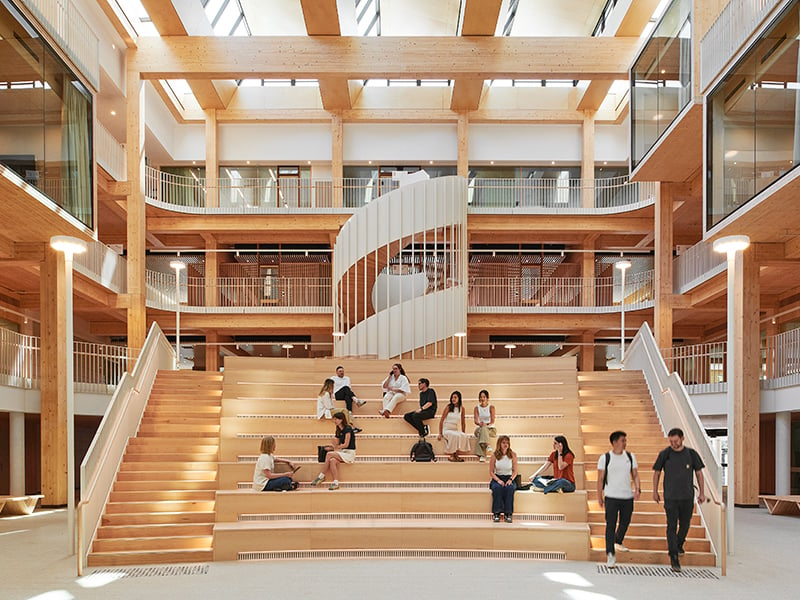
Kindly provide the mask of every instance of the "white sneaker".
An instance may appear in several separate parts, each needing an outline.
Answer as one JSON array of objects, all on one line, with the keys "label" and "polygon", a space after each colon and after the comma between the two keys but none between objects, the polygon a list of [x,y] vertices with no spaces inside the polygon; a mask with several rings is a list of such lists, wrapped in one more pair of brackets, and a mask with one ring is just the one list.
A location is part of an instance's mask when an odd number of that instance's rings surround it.
[{"label": "white sneaker", "polygon": [[356,397],[352,398],[354,399],[358,407],[359,406],[364,406],[367,402]]},{"label": "white sneaker", "polygon": [[492,448],[491,446],[487,446],[486,448],[486,452],[487,454],[491,453],[493,449]]},{"label": "white sneaker", "polygon": [[485,456],[480,456],[479,458],[479,462],[484,463],[486,462],[486,460]]},{"label": "white sneaker", "polygon": [[611,553],[607,553],[607,567],[610,568],[615,568],[616,566],[616,559],[615,554]]},{"label": "white sneaker", "polygon": [[627,552],[630,550],[625,546],[623,544],[615,543],[615,549],[616,551]]}]

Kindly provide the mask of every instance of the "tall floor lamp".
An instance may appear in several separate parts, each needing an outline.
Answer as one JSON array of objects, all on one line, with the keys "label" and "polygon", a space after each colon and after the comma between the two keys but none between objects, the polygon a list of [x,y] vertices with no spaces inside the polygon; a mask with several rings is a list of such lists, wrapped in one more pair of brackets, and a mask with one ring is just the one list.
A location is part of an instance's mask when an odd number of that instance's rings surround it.
[{"label": "tall floor lamp", "polygon": [[83,240],[70,236],[59,235],[51,237],[50,242],[51,248],[64,254],[65,260],[65,301],[66,323],[66,379],[67,459],[67,507],[68,529],[71,553],[75,554],[77,547],[75,508],[75,472],[74,439],[74,342],[73,315],[73,258],[75,254],[81,254],[87,251],[87,244]]},{"label": "tall floor lamp", "polygon": [[175,289],[176,311],[176,337],[175,360],[175,368],[176,370],[180,369],[180,271],[187,267],[184,262],[177,260],[170,261],[170,267],[175,270]]},{"label": "tall floor lamp", "polygon": [[734,462],[739,449],[735,448],[735,440],[734,436],[736,393],[733,377],[736,366],[735,345],[735,299],[737,270],[742,268],[741,259],[742,253],[750,244],[750,238],[745,235],[734,235],[721,238],[713,242],[713,251],[727,254],[727,378],[728,382],[727,393],[727,424],[728,434],[726,527],[727,531],[728,553],[733,555],[734,541],[735,478]]},{"label": "tall floor lamp", "polygon": [[620,260],[615,263],[615,268],[621,271],[621,317],[620,350],[620,368],[622,368],[622,363],[624,359],[625,345],[625,278],[626,272],[633,264],[628,260]]}]

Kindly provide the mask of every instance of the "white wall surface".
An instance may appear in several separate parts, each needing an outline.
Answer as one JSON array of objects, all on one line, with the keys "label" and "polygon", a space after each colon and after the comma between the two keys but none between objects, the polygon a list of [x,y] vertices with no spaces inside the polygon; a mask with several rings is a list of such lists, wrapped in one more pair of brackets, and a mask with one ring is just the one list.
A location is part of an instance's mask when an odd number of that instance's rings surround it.
[{"label": "white wall surface", "polygon": [[618,125],[597,125],[595,128],[595,162],[606,161],[623,162],[627,162],[630,153],[628,120],[622,124]]},{"label": "white wall surface", "polygon": [[[322,123],[316,124],[220,124],[218,134],[218,153],[220,162],[243,162],[248,159],[275,164],[296,163],[304,163],[309,160],[314,161],[330,161],[332,157],[332,142],[330,125]],[[183,151],[191,151],[190,147]]]},{"label": "white wall surface", "polygon": [[582,155],[582,129],[581,125],[499,124],[470,124],[469,157],[470,163],[497,161],[518,164],[533,163],[544,164],[553,160],[580,164]]},{"label": "white wall surface", "polygon": [[344,123],[344,146],[343,151],[345,164],[352,163],[364,163],[370,160],[378,162],[419,163],[430,161],[444,161],[455,164],[457,160],[457,125],[437,123],[422,124],[416,123]]}]

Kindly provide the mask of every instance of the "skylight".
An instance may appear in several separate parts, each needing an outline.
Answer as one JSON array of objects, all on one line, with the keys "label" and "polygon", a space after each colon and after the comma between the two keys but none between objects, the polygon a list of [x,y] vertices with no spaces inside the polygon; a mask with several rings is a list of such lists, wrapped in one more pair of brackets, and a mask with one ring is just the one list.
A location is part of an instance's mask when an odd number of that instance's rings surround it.
[{"label": "skylight", "polygon": [[355,8],[358,34],[362,36],[381,36],[380,6],[380,0],[355,0]]},{"label": "skylight", "polygon": [[252,35],[241,4],[240,0],[201,0],[201,2],[214,32],[216,36],[245,36]]},{"label": "skylight", "polygon": [[159,34],[152,22],[148,13],[143,6],[140,0],[116,0],[117,4],[128,21],[131,27],[138,36],[158,36]]}]

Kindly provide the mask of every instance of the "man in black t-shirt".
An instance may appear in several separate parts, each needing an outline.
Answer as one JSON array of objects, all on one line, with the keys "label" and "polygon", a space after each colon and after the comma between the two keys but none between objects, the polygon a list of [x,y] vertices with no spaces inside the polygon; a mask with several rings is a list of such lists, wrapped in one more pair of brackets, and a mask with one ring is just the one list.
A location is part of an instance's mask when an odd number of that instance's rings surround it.
[{"label": "man in black t-shirt", "polygon": [[418,386],[420,391],[419,398],[420,409],[405,414],[404,419],[411,425],[417,429],[420,437],[425,437],[428,432],[428,428],[422,421],[435,418],[437,407],[437,397],[434,389],[429,387],[429,380],[425,378],[421,378],[418,382]]},{"label": "man in black t-shirt", "polygon": [[680,572],[679,555],[684,553],[683,547],[690,525],[694,504],[694,475],[696,475],[698,484],[698,499],[700,503],[705,502],[703,470],[705,465],[697,452],[683,445],[684,435],[681,429],[673,428],[668,434],[670,446],[660,452],[653,466],[654,473],[653,484],[653,498],[656,503],[660,502],[658,487],[662,469],[664,473],[664,506],[667,522],[666,531],[671,567],[674,572]]}]

